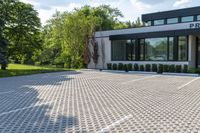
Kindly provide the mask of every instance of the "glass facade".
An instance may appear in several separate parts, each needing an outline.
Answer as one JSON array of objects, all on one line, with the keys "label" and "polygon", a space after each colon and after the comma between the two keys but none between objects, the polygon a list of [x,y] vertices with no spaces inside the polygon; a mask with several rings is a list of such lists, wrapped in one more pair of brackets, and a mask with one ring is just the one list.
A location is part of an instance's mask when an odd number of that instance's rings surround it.
[{"label": "glass facade", "polygon": [[197,21],[200,21],[200,15],[197,15]]},{"label": "glass facade", "polygon": [[186,61],[187,60],[188,46],[187,41],[188,43],[187,36],[179,36],[178,39],[178,60],[181,61]]},{"label": "glass facade", "polygon": [[146,51],[145,60],[150,61],[166,61],[167,59],[167,37],[163,38],[155,38],[145,39],[146,47]]},{"label": "glass facade", "polygon": [[136,47],[135,40],[127,40],[126,47],[126,52],[127,50],[126,55],[126,60],[128,61],[135,60]]},{"label": "glass facade", "polygon": [[139,44],[140,48],[140,56],[139,60],[145,60],[145,39],[140,39],[140,44],[139,42],[140,46]]},{"label": "glass facade", "polygon": [[154,25],[163,25],[164,23],[164,19],[160,19],[162,20],[154,20]]},{"label": "glass facade", "polygon": [[111,48],[112,52],[111,51],[112,55],[112,60],[116,60],[125,61],[126,59],[126,46],[127,40],[113,40],[111,46],[112,44]]},{"label": "glass facade", "polygon": [[181,22],[190,22],[194,21],[194,16],[186,16],[188,17],[183,17],[181,18]]},{"label": "glass facade", "polygon": [[167,24],[173,24],[178,23],[178,18],[171,18],[167,19]]},{"label": "glass facade", "polygon": [[169,37],[168,48],[169,52],[168,53],[168,60],[173,61],[174,59],[174,37]]},{"label": "glass facade", "polygon": [[186,36],[181,36],[177,37],[168,37],[156,38],[136,39],[130,40],[132,39],[126,40],[112,40],[111,47],[111,55],[112,61],[136,61],[134,60],[143,61],[187,61],[188,59],[188,37]]}]

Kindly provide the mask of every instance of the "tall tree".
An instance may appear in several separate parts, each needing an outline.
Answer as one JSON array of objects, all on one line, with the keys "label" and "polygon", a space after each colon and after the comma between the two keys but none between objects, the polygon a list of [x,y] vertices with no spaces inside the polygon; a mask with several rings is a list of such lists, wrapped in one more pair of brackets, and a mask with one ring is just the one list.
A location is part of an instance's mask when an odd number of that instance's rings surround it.
[{"label": "tall tree", "polygon": [[41,26],[37,11],[33,9],[33,6],[29,4],[26,4],[17,0],[2,0],[0,6],[1,4],[0,9],[2,11],[0,14],[2,17],[5,23],[5,27],[3,29],[3,33],[5,37],[8,41],[9,42],[8,51],[9,58],[18,63],[31,63],[31,59],[34,54],[35,51],[40,48],[41,44],[40,35],[40,26]]},{"label": "tall tree", "polygon": [[1,68],[2,70],[6,70],[7,64],[7,43],[4,37],[3,36],[3,31],[4,23],[2,19],[0,17],[0,60]]}]

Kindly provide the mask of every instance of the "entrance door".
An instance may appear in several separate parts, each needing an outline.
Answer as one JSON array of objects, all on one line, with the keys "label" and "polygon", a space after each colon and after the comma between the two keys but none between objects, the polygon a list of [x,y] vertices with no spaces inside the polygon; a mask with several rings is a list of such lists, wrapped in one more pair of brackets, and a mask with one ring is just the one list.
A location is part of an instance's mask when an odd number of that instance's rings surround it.
[{"label": "entrance door", "polygon": [[196,60],[197,58],[196,62],[197,66],[196,64],[197,68],[200,68],[200,37],[197,37],[196,48]]}]

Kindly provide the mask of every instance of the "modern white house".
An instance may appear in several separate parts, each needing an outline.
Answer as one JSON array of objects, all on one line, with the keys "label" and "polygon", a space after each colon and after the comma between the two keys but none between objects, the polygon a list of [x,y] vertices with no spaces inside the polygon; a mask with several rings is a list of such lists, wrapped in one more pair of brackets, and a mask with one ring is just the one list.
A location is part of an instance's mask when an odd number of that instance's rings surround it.
[{"label": "modern white house", "polygon": [[128,63],[136,64],[164,64],[187,65],[191,67],[196,68],[200,67],[200,7],[194,7],[192,8],[187,8],[183,9],[160,12],[147,14],[142,15],[142,20],[145,24],[145,26],[140,28],[135,28],[116,30],[104,31],[100,31],[95,33],[95,38],[98,44],[98,53],[99,57],[98,59],[98,63],[95,65],[92,59],[88,67],[89,68],[107,69],[107,63],[117,63],[130,64]]}]

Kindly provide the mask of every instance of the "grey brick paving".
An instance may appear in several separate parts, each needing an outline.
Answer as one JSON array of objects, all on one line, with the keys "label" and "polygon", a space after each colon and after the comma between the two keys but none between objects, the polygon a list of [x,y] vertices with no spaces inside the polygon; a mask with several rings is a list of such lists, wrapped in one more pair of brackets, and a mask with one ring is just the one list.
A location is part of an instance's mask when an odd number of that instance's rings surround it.
[{"label": "grey brick paving", "polygon": [[195,77],[188,77],[153,75],[118,73],[101,72],[95,71],[82,70],[77,72],[73,71],[25,76],[6,78],[0,78],[0,133],[58,133],[73,132],[88,133],[99,132],[97,133],[109,132],[118,133],[116,132],[145,133],[158,133],[169,132],[196,133],[200,132],[200,78],[180,89],[179,88],[185,84],[195,79]]}]

